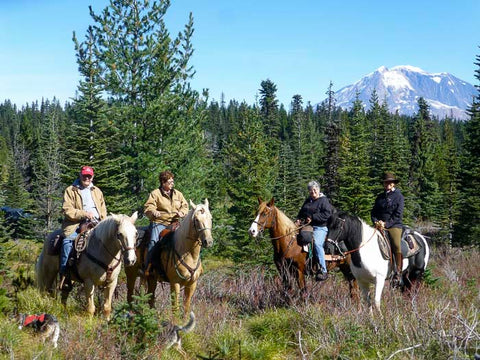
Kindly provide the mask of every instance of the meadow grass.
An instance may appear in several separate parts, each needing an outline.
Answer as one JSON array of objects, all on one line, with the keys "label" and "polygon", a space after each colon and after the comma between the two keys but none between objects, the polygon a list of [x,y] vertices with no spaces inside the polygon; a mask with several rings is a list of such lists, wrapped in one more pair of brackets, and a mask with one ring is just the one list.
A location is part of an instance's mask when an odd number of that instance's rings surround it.
[{"label": "meadow grass", "polygon": [[[364,304],[350,297],[347,284],[340,273],[332,273],[327,281],[318,283],[309,278],[307,296],[285,296],[274,267],[242,267],[213,258],[210,268],[208,258],[204,259],[205,273],[201,276],[193,301],[193,309],[197,318],[195,330],[183,336],[183,348],[190,359],[470,359],[476,353],[480,353],[480,292],[479,288],[480,251],[474,248],[462,249],[432,249],[432,257],[423,284],[411,294],[403,294],[386,285],[382,299],[382,313],[370,313]],[[158,285],[156,309],[152,313],[143,308],[147,301],[142,292],[138,293],[135,311],[139,316],[135,322],[113,320],[108,322],[100,315],[89,318],[84,310],[86,301],[81,285],[76,286],[65,308],[59,301],[43,294],[27,284],[24,289],[17,290],[15,304],[20,312],[29,313],[50,312],[58,317],[62,330],[58,349],[54,350],[44,345],[28,331],[18,329],[7,308],[1,316],[2,326],[0,332],[0,358],[9,359],[184,359],[175,349],[166,349],[154,329],[162,326],[162,321],[172,321],[169,300],[169,285]],[[125,280],[122,274],[113,304],[119,317],[127,309]],[[31,260],[23,252],[13,260],[20,259],[23,267]],[[10,286],[9,293],[15,292]]]}]

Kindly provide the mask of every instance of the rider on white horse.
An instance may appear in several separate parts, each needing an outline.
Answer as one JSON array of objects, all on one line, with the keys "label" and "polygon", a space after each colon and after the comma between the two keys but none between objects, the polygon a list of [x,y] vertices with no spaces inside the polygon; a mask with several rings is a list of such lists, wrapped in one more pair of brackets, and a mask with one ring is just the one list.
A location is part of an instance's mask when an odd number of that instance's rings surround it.
[{"label": "rider on white horse", "polygon": [[386,229],[390,236],[392,251],[395,260],[396,270],[393,280],[395,285],[401,285],[402,279],[402,267],[403,259],[401,249],[401,242],[403,222],[402,222],[404,206],[404,197],[400,190],[394,186],[400,181],[391,173],[385,173],[383,180],[384,192],[380,193],[377,197],[371,212],[371,219],[377,229],[381,230]]}]

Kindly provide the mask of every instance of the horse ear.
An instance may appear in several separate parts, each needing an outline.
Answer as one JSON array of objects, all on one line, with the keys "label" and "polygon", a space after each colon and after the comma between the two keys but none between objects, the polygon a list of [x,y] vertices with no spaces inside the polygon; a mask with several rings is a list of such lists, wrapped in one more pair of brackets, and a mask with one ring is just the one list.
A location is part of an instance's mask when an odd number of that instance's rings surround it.
[{"label": "horse ear", "polygon": [[263,201],[261,197],[259,195],[258,199],[258,203],[261,204]]},{"label": "horse ear", "polygon": [[130,219],[133,225],[135,223],[138,218],[138,211],[135,211],[130,218]]},{"label": "horse ear", "polygon": [[273,196],[267,205],[270,207],[274,205],[275,201],[274,202],[274,198]]},{"label": "horse ear", "polygon": [[190,202],[190,206],[195,210],[196,209],[196,205],[193,203],[191,199],[189,200]]},{"label": "horse ear", "polygon": [[207,198],[205,198],[204,204],[208,209],[209,205],[209,202]]}]

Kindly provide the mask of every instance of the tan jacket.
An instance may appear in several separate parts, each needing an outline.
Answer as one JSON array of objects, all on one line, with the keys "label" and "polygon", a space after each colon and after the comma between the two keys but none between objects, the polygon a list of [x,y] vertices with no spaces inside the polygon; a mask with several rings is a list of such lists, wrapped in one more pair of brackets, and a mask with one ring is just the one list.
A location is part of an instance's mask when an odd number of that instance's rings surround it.
[{"label": "tan jacket", "polygon": [[161,189],[155,189],[150,194],[144,206],[144,214],[153,222],[162,224],[166,226],[179,219],[176,213],[181,211],[186,215],[188,211],[188,204],[183,195],[180,191],[173,189],[171,197]]},{"label": "tan jacket", "polygon": [[[65,190],[62,211],[64,215],[64,219],[62,225],[63,236],[68,236],[74,232],[82,220],[86,220],[86,212],[83,208],[83,204],[81,196],[80,190],[76,185],[71,185]],[[97,186],[92,186],[91,188],[93,200],[100,216],[100,220],[106,219],[107,211],[102,191]]]}]

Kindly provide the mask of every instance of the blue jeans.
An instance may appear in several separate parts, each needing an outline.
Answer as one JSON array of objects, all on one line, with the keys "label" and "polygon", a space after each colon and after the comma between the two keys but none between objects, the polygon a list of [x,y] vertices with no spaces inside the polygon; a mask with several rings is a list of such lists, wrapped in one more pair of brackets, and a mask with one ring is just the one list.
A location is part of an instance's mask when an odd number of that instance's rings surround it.
[{"label": "blue jeans", "polygon": [[327,270],[325,260],[324,244],[328,230],[327,227],[313,226],[313,232],[315,251],[320,268],[321,266],[321,271],[326,272]]},{"label": "blue jeans", "polygon": [[64,238],[62,244],[60,255],[60,269],[59,271],[62,276],[66,273],[66,269],[69,256],[72,250],[74,241],[78,234],[77,232],[73,232],[73,233]]},{"label": "blue jeans", "polygon": [[158,223],[151,223],[150,225],[151,233],[150,240],[147,245],[147,257],[146,261],[147,265],[150,262],[152,250],[155,245],[158,241],[160,233],[166,228],[166,226],[162,224]]}]

